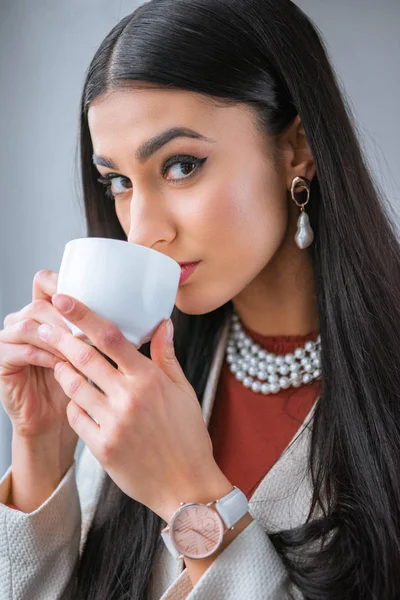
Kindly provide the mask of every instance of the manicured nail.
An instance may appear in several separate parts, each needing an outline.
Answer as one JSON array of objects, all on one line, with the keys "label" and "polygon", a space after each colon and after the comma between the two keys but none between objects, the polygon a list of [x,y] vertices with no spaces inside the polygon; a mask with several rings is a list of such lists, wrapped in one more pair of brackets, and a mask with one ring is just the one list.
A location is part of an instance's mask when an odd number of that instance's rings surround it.
[{"label": "manicured nail", "polygon": [[52,298],[52,302],[53,304],[60,312],[67,313],[71,311],[73,307],[73,301],[69,298],[65,296],[61,295],[54,295]]},{"label": "manicured nail", "polygon": [[46,324],[41,324],[38,329],[38,333],[39,337],[43,339],[47,339],[51,334],[54,329],[53,326]]},{"label": "manicured nail", "polygon": [[167,344],[172,344],[174,335],[174,327],[171,319],[168,319],[166,329]]}]

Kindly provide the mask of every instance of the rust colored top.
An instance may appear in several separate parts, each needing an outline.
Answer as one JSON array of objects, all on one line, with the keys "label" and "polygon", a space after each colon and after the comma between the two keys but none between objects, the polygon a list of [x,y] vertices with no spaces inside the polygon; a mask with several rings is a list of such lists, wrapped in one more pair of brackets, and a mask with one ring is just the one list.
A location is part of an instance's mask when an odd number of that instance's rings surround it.
[{"label": "rust colored top", "polygon": [[[224,360],[209,426],[209,430],[214,450],[214,457],[219,467],[231,483],[243,491],[249,500],[261,481],[292,440],[320,393],[321,381],[315,380],[308,384],[303,384],[298,388],[291,387],[281,390],[276,394],[263,395],[244,387],[242,382],[238,381],[230,370],[228,364]],[[276,336],[263,336],[244,327],[244,331],[265,350],[278,354],[292,353],[296,348],[301,347],[309,340],[316,341],[319,332],[312,332],[306,335]]]}]

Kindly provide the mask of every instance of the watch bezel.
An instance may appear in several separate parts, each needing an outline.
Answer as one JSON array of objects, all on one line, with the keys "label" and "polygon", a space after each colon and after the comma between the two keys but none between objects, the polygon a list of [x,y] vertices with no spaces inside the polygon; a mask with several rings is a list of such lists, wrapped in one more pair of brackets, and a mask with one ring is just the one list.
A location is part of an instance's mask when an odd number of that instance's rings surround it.
[{"label": "watch bezel", "polygon": [[[197,503],[186,503],[176,511],[171,519],[168,532],[172,543],[181,557],[185,556],[192,559],[201,559],[206,558],[214,554],[222,544],[226,529],[225,525],[219,513],[211,508],[211,504]],[[175,541],[174,534],[175,534],[174,525],[179,515],[184,511],[197,506],[205,508],[213,513],[213,518],[216,518],[220,530],[218,540],[210,552],[201,554],[194,555],[187,552],[180,547],[178,542]]]}]

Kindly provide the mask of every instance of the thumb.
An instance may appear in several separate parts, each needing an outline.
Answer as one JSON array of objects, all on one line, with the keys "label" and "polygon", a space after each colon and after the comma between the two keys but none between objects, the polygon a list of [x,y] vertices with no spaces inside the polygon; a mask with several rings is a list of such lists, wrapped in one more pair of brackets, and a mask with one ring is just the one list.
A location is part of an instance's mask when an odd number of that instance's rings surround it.
[{"label": "thumb", "polygon": [[176,357],[175,353],[173,337],[174,333],[174,328],[171,318],[163,322],[156,331],[151,340],[150,350],[151,358],[166,374],[173,382],[186,391],[193,393],[193,389],[186,377]]}]

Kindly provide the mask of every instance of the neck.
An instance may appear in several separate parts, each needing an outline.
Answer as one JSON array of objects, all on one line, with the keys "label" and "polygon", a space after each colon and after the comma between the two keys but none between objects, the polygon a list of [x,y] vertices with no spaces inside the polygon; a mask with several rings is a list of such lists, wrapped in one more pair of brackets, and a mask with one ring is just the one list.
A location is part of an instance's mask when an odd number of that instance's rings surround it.
[{"label": "neck", "polygon": [[244,326],[255,332],[265,336],[282,335],[305,335],[313,331],[319,332],[319,321],[317,303],[316,284],[310,251],[302,250],[290,244],[284,248],[270,261],[253,281],[237,296],[233,300],[233,304]]}]

